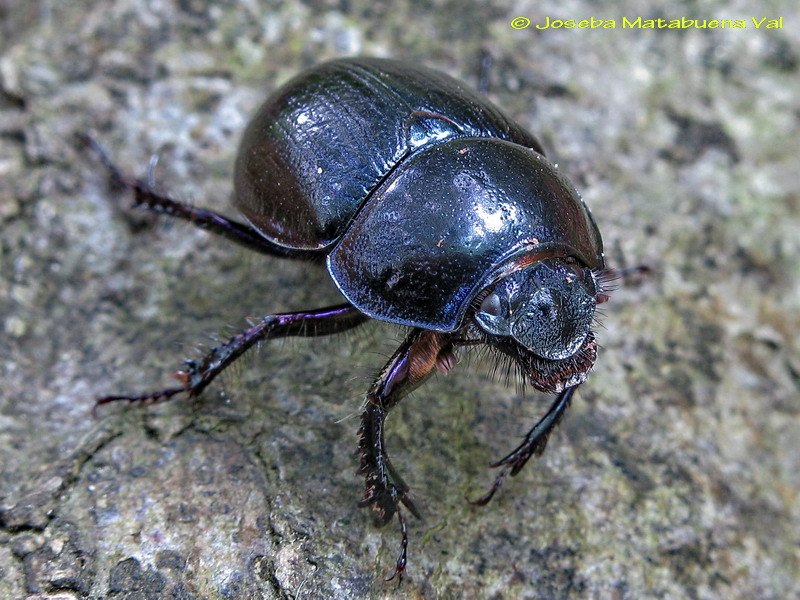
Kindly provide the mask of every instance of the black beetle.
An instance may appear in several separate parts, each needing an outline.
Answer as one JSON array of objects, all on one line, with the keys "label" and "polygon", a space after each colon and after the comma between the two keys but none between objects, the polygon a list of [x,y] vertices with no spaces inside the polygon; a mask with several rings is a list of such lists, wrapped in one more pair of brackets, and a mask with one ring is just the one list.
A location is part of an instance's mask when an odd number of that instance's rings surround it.
[{"label": "black beetle", "polygon": [[367,481],[361,506],[370,507],[379,527],[397,515],[402,533],[402,549],[393,576],[402,576],[406,564],[407,532],[400,504],[419,517],[407,486],[391,464],[383,441],[385,415],[406,395],[437,370],[447,372],[455,365],[457,348],[485,345],[508,357],[536,389],[559,394],[548,411],[517,448],[492,466],[501,468],[490,491],[475,503],[487,504],[508,474],[515,475],[533,454],[541,454],[552,431],[596,360],[596,341],[591,328],[597,303],[608,299],[601,286],[604,263],[601,237],[591,214],[572,185],[545,158],[537,140],[486,100],[450,77],[429,69],[380,58],[337,59],[307,70],[271,94],[245,130],[235,167],[235,202],[249,224],[233,221],[216,213],[173,201],[141,181],[125,178],[89,137],[116,181],[134,192],[136,205],[184,219],[249,248],[270,255],[326,263],[328,272],[348,302],[330,308],[268,316],[178,373],[183,385],[144,395],[103,397],[98,405],[117,400],[159,401],[180,393],[195,397],[224,369],[260,340],[288,336],[320,336],[346,331],[372,318],[408,326],[410,331],[367,392],[359,433],[360,471]]}]

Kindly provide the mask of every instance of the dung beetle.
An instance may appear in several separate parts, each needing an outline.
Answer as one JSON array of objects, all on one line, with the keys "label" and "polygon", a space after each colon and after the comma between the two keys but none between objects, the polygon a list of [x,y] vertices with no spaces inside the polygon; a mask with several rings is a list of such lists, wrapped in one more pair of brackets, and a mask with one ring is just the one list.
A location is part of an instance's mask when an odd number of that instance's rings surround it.
[{"label": "dung beetle", "polygon": [[114,181],[135,193],[135,206],[181,218],[256,251],[269,255],[321,263],[347,301],[334,307],[268,316],[177,373],[182,385],[142,395],[100,397],[97,405],[119,400],[137,402],[165,400],[181,392],[195,398],[222,371],[261,340],[290,336],[323,336],[355,328],[371,318],[407,326],[409,331],[367,392],[359,432],[360,473],[366,480],[361,506],[370,508],[379,527],[397,515],[402,536],[401,551],[392,577],[402,577],[406,565],[408,537],[401,505],[419,518],[408,487],[391,463],[384,442],[384,423],[389,410],[436,371],[447,372],[455,365],[458,348],[486,346],[515,365],[524,379],[538,389],[558,396],[517,448],[491,466],[500,469],[490,490],[474,503],[487,504],[508,474],[516,475],[532,455],[541,454],[552,431],[595,362],[597,346],[591,327],[597,304],[608,298],[602,288],[604,260],[600,233],[586,205],[570,182],[546,159],[539,141],[484,98],[444,73],[385,59],[352,58],[329,61],[303,72],[270,95],[247,126],[235,163],[235,202],[247,223],[170,199],[142,181],[125,177],[91,138],[86,138],[99,152]]}]

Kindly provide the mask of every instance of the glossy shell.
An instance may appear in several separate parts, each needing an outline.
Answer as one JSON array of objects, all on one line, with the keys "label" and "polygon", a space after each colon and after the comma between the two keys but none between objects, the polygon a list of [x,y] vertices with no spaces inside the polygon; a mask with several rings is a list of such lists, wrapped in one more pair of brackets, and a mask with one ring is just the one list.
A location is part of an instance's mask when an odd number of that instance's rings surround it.
[{"label": "glossy shell", "polygon": [[591,269],[603,269],[602,242],[594,221],[575,189],[544,157],[536,139],[504,115],[495,106],[440,72],[381,59],[344,59],[322,64],[291,80],[268,99],[247,127],[237,160],[235,182],[236,204],[254,227],[268,239],[282,246],[327,253],[329,272],[345,297],[361,311],[378,319],[443,331],[458,329],[475,294],[508,271],[548,256],[572,256]]},{"label": "glossy shell", "polygon": [[359,207],[391,171],[415,149],[452,137],[486,137],[506,139],[542,152],[536,139],[501,113],[499,109],[452,78],[434,70],[381,59],[360,58],[337,60],[318,65],[289,81],[268,98],[247,126],[236,161],[234,185],[237,206],[255,228],[272,241],[290,248],[321,249],[334,243],[345,231]]},{"label": "glossy shell", "polygon": [[529,257],[574,256],[591,268],[602,269],[602,259],[596,251],[600,244],[599,234],[577,192],[543,156],[530,149],[497,139],[465,138],[431,146],[407,159],[368,200],[328,258],[329,272],[350,302],[375,318],[444,331],[456,330],[473,297],[517,262]]}]

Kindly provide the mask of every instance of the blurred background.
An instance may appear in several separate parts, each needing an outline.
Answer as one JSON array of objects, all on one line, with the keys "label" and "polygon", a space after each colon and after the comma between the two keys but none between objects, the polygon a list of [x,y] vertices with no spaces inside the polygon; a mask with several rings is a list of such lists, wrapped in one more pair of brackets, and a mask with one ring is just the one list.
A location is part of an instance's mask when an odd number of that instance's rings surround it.
[{"label": "blurred background", "polygon": [[[595,2],[331,1],[296,2],[167,0],[39,1],[2,0],[0,6],[0,596],[6,598],[800,598],[800,342],[800,193],[797,133],[800,108],[798,9],[792,2],[618,2],[600,9]],[[469,506],[494,480],[488,464],[506,454],[552,400],[491,374],[491,365],[465,353],[452,373],[435,378],[404,401],[387,420],[393,461],[415,491],[425,519],[410,521],[409,570],[402,588],[386,583],[400,546],[397,526],[377,530],[357,504],[364,482],[354,474],[359,409],[367,386],[403,336],[401,329],[380,323],[332,340],[290,340],[267,344],[195,402],[177,401],[149,407],[110,406],[91,416],[95,397],[117,393],[140,393],[167,386],[181,360],[246,327],[245,318],[336,303],[339,297],[319,268],[252,255],[190,226],[123,210],[131,199],[109,188],[106,172],[75,136],[91,131],[129,174],[145,177],[152,156],[159,156],[154,178],[174,197],[236,216],[230,201],[232,164],[243,127],[267,93],[301,70],[325,59],[352,54],[391,57],[439,69],[475,87],[484,55],[491,55],[490,98],[540,138],[549,156],[582,192],[604,236],[608,264],[617,268],[647,263],[653,274],[622,283],[602,311],[597,365],[541,459],[532,461],[484,508]],[[742,20],[744,27],[623,28],[622,19]],[[615,28],[541,28],[550,20],[615,19]]]}]

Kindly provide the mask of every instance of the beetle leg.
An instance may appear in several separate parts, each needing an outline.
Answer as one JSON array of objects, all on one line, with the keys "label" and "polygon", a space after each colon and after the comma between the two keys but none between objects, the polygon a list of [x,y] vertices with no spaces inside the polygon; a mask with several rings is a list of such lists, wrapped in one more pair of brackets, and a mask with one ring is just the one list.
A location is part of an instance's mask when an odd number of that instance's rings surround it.
[{"label": "beetle leg", "polygon": [[132,402],[155,402],[168,399],[176,394],[184,392],[190,397],[196,397],[208,386],[215,377],[257,343],[269,339],[285,337],[313,337],[339,333],[355,327],[367,321],[368,317],[348,303],[332,307],[310,311],[265,316],[258,324],[233,337],[224,344],[213,349],[200,361],[185,361],[186,369],[175,374],[184,385],[138,396],[107,396],[97,400],[95,408],[100,405],[121,400]]},{"label": "beetle leg", "polygon": [[477,89],[481,96],[488,96],[490,89],[490,80],[494,59],[491,53],[485,48],[481,49]]},{"label": "beetle leg", "polygon": [[[252,227],[228,218],[216,212],[176,201],[155,190],[152,185],[134,178],[127,177],[111,159],[103,147],[92,137],[86,134],[79,135],[82,142],[98,154],[101,161],[108,171],[112,183],[134,193],[133,208],[144,208],[148,210],[184,220],[200,228],[221,236],[251,250],[273,256],[310,259],[319,258],[319,252],[297,249],[285,248],[270,241]],[[152,173],[148,178],[152,180]]]},{"label": "beetle leg", "polygon": [[394,571],[392,575],[386,579],[387,582],[397,578],[399,586],[402,581],[403,576],[407,562],[408,535],[406,522],[402,512],[398,506],[396,512],[400,526],[401,538],[401,551],[396,563]]},{"label": "beetle leg", "polygon": [[489,503],[508,475],[515,476],[533,455],[540,456],[545,450],[549,435],[560,421],[569,405],[572,397],[578,386],[573,386],[563,390],[557,397],[546,414],[534,426],[527,434],[522,443],[504,458],[490,465],[491,468],[502,467],[495,480],[488,492],[476,500],[470,502],[476,505],[485,505]]},{"label": "beetle leg", "polygon": [[386,524],[398,513],[403,535],[402,550],[393,575],[401,578],[405,567],[407,540],[404,521],[399,511],[400,504],[404,504],[415,517],[421,517],[409,494],[410,489],[391,464],[384,442],[384,425],[387,414],[403,397],[420,385],[438,369],[446,369],[452,362],[453,344],[448,334],[415,328],[409,335],[384,367],[368,392],[359,432],[360,467],[359,474],[365,475],[365,492],[359,506],[371,508],[375,524],[380,527]]}]

